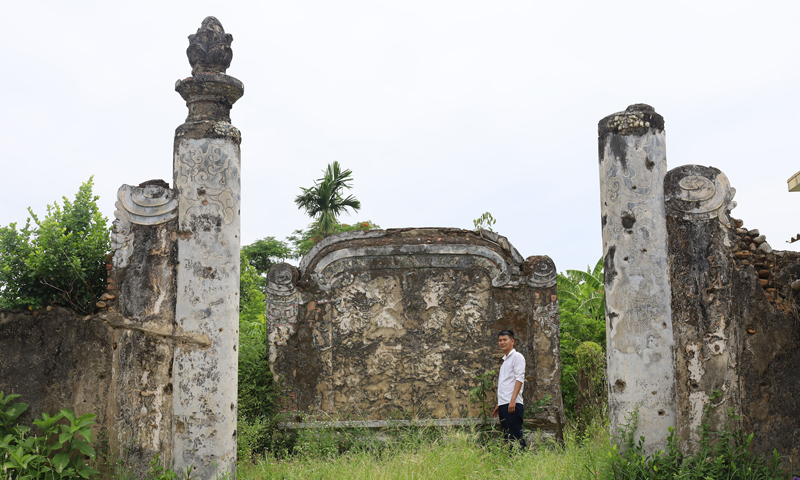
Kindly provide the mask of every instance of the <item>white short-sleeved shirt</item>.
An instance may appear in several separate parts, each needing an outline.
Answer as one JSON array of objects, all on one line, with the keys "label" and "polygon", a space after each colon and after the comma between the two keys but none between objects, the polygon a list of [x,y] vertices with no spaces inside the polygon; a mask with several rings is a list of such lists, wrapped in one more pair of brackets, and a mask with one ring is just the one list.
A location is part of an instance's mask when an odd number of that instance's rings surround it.
[{"label": "white short-sleeved shirt", "polygon": [[522,383],[516,399],[516,403],[523,404],[522,393],[524,386],[524,380],[526,364],[524,356],[513,348],[509,354],[503,357],[503,363],[500,369],[498,384],[498,405],[509,404],[512,396],[516,380]]}]

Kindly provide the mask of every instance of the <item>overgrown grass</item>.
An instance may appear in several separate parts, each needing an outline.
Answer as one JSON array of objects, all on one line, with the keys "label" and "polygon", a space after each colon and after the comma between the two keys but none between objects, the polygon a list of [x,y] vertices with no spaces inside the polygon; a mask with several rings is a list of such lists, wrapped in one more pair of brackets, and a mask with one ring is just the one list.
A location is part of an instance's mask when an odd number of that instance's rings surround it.
[{"label": "overgrown grass", "polygon": [[418,430],[406,432],[383,444],[365,443],[342,454],[329,449],[318,448],[325,443],[318,438],[314,444],[303,446],[309,439],[298,438],[301,453],[281,459],[271,454],[240,462],[238,468],[238,479],[325,479],[332,478],[385,479],[465,478],[487,479],[498,478],[533,479],[584,479],[592,477],[589,469],[607,454],[609,447],[607,429],[603,424],[590,426],[587,435],[580,436],[575,432],[567,432],[564,449],[552,442],[539,443],[528,451],[510,451],[508,444],[496,441],[483,441],[479,432],[456,429]]},{"label": "overgrown grass", "polygon": [[[240,460],[238,467],[239,480],[272,479],[337,479],[341,478],[380,479],[472,478],[632,480],[680,479],[689,480],[787,480],[794,477],[781,470],[778,458],[762,458],[747,452],[751,437],[725,428],[712,444],[709,434],[698,452],[684,456],[677,449],[677,441],[673,436],[667,452],[645,455],[641,447],[641,439],[635,442],[630,431],[622,431],[620,440],[626,451],[620,455],[619,445],[612,445],[606,421],[594,421],[582,434],[574,429],[567,429],[563,447],[552,441],[539,442],[526,451],[512,450],[493,433],[452,428],[418,428],[392,432],[388,441],[370,441],[370,431],[346,432],[327,430],[303,431],[295,440],[293,450],[279,455],[270,452]],[[635,411],[631,428],[635,430]]]}]

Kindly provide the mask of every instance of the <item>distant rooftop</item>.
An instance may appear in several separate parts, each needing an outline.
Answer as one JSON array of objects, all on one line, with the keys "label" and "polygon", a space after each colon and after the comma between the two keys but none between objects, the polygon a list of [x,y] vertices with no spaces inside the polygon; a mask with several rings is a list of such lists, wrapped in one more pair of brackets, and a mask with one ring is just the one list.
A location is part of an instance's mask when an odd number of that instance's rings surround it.
[{"label": "distant rooftop", "polygon": [[800,191],[800,172],[797,172],[787,180],[788,186],[790,192],[796,192]]}]

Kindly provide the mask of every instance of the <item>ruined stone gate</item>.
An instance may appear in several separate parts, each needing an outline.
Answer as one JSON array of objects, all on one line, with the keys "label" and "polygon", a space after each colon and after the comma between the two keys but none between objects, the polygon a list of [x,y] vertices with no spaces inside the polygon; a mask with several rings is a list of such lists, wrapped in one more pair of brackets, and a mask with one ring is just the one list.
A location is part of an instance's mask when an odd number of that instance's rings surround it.
[{"label": "ruined stone gate", "polygon": [[341,234],[328,237],[314,247],[297,268],[279,263],[269,270],[267,289],[268,348],[271,367],[286,387],[289,398],[287,408],[329,418],[375,420],[412,416],[441,419],[478,418],[480,406],[470,403],[469,390],[476,385],[475,376],[491,370],[499,371],[502,354],[495,343],[498,331],[512,328],[517,338],[516,348],[526,357],[525,404],[544,403],[538,411],[531,410],[533,425],[553,431],[561,413],[559,329],[555,266],[549,256],[522,257],[506,238],[491,232],[441,228],[407,228]]},{"label": "ruined stone gate", "polygon": [[[22,393],[32,406],[27,416],[71,407],[78,414],[95,413],[110,448],[142,477],[155,453],[176,471],[193,464],[198,478],[214,478],[218,472],[235,472],[240,218],[240,134],[230,121],[230,108],[245,93],[243,83],[225,73],[232,58],[232,37],[210,16],[190,39],[192,75],[175,86],[190,111],[175,133],[172,186],[159,180],[119,188],[107,296],[99,314],[83,317],[59,308],[38,312],[0,312],[0,391]],[[742,417],[739,426],[755,435],[754,450],[766,454],[774,446],[796,471],[800,454],[800,317],[800,253],[774,251],[759,232],[730,217],[735,191],[717,168],[691,165],[667,171],[664,120],[649,105],[635,105],[601,120],[599,128],[603,246],[606,276],[609,401],[612,429],[639,405],[640,430],[650,451],[663,447],[668,427],[675,425],[687,451],[697,445],[696,429],[716,390],[712,428],[720,428],[727,406]],[[455,229],[427,228],[382,230],[329,237],[314,248],[297,268],[282,263],[269,272],[267,309],[270,357],[275,372],[286,380],[291,409],[330,413],[352,410],[371,419],[385,419],[406,411],[439,418],[476,416],[467,398],[473,376],[498,367],[497,330],[513,328],[527,362],[525,402],[549,399],[534,418],[541,428],[550,428],[561,413],[556,268],[547,256],[522,257],[503,236]]]},{"label": "ruined stone gate", "polygon": [[800,456],[800,253],[774,251],[757,229],[744,230],[742,221],[730,218],[735,190],[718,168],[687,164],[667,171],[664,120],[651,106],[638,104],[600,120],[598,128],[602,227],[605,270],[609,410],[612,430],[626,422],[626,416],[638,407],[640,421],[636,436],[644,435],[648,452],[665,448],[669,427],[675,427],[685,452],[697,448],[704,409],[711,404],[715,407],[709,419],[713,430],[721,429],[729,409],[742,418],[732,426],[754,434],[753,449],[767,456],[777,447],[786,466],[797,472]]}]

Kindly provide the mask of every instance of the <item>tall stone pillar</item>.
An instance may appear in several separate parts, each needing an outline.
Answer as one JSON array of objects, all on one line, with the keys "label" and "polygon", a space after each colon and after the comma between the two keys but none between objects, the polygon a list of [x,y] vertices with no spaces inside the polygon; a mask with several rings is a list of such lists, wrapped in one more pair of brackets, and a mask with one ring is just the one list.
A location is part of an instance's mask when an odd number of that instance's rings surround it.
[{"label": "tall stone pillar", "polygon": [[195,35],[189,35],[190,45],[187,52],[192,67],[192,77],[178,81],[175,88],[186,101],[189,113],[185,123],[177,128],[174,143],[174,186],[179,195],[178,216],[178,254],[176,319],[178,331],[189,337],[205,339],[205,344],[178,341],[173,359],[174,391],[174,448],[173,469],[183,471],[187,465],[194,465],[193,474],[202,479],[212,479],[226,471],[235,475],[236,457],[239,280],[240,270],[240,133],[230,122],[230,108],[243,94],[243,83],[225,74],[232,58],[232,36],[226,33],[217,18],[207,17]]},{"label": "tall stone pillar", "polygon": [[651,452],[666,446],[668,428],[675,425],[676,416],[673,342],[663,180],[667,170],[663,118],[648,105],[638,104],[600,120],[598,127],[602,227],[605,276],[609,397],[609,413],[612,433],[616,433],[618,425],[626,423],[626,416],[638,408],[638,427],[635,438],[644,435],[646,451]]}]

